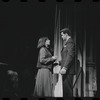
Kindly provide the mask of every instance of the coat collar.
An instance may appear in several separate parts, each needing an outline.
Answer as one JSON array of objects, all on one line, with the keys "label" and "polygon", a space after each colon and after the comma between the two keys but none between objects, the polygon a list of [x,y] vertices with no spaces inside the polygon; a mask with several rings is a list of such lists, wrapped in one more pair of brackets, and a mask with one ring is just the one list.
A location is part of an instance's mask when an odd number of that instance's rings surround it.
[{"label": "coat collar", "polygon": [[69,38],[65,44],[64,47],[67,43],[72,42],[72,38]]},{"label": "coat collar", "polygon": [[64,45],[61,51],[62,53],[62,51],[66,46],[68,43],[73,42],[72,38],[69,38],[68,40]]}]

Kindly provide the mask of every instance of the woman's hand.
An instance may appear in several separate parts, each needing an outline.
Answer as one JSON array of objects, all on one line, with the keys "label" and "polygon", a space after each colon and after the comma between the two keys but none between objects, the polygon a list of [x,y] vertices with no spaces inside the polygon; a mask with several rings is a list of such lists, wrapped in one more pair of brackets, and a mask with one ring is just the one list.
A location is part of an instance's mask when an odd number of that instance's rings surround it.
[{"label": "woman's hand", "polygon": [[55,61],[57,58],[56,56],[52,56],[52,57]]}]

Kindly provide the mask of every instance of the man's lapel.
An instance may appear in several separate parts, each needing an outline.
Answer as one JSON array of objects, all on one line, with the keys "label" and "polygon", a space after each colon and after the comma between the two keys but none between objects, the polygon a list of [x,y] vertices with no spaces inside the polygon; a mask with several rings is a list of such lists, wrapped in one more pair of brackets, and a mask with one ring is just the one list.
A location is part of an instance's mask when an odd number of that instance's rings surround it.
[{"label": "man's lapel", "polygon": [[71,38],[69,38],[67,42],[66,42],[62,48],[61,53],[63,50],[66,46],[71,40]]}]

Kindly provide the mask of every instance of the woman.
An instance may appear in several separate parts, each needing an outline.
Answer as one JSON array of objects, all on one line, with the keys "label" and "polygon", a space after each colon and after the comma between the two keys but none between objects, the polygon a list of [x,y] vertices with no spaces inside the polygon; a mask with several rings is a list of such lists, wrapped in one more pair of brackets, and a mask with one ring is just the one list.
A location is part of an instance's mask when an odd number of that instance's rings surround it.
[{"label": "woman", "polygon": [[50,41],[48,37],[43,37],[39,39],[37,48],[39,48],[39,52],[38,57],[37,66],[38,70],[36,78],[36,82],[34,92],[34,96],[43,97],[51,97],[52,95],[52,73],[51,71],[53,63],[57,58],[54,56],[53,57],[49,49]]}]

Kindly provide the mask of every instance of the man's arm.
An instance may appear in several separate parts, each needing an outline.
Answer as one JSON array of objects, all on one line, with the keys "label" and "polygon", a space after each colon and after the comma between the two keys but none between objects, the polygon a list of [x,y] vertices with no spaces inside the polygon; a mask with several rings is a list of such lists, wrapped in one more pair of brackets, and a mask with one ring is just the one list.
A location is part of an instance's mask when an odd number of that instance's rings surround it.
[{"label": "man's arm", "polygon": [[66,70],[67,69],[71,66],[69,66],[75,55],[75,47],[74,43],[70,42],[72,43],[68,43],[67,46],[68,50],[67,48],[68,52],[67,50],[67,55],[65,59],[65,61],[63,66]]}]

